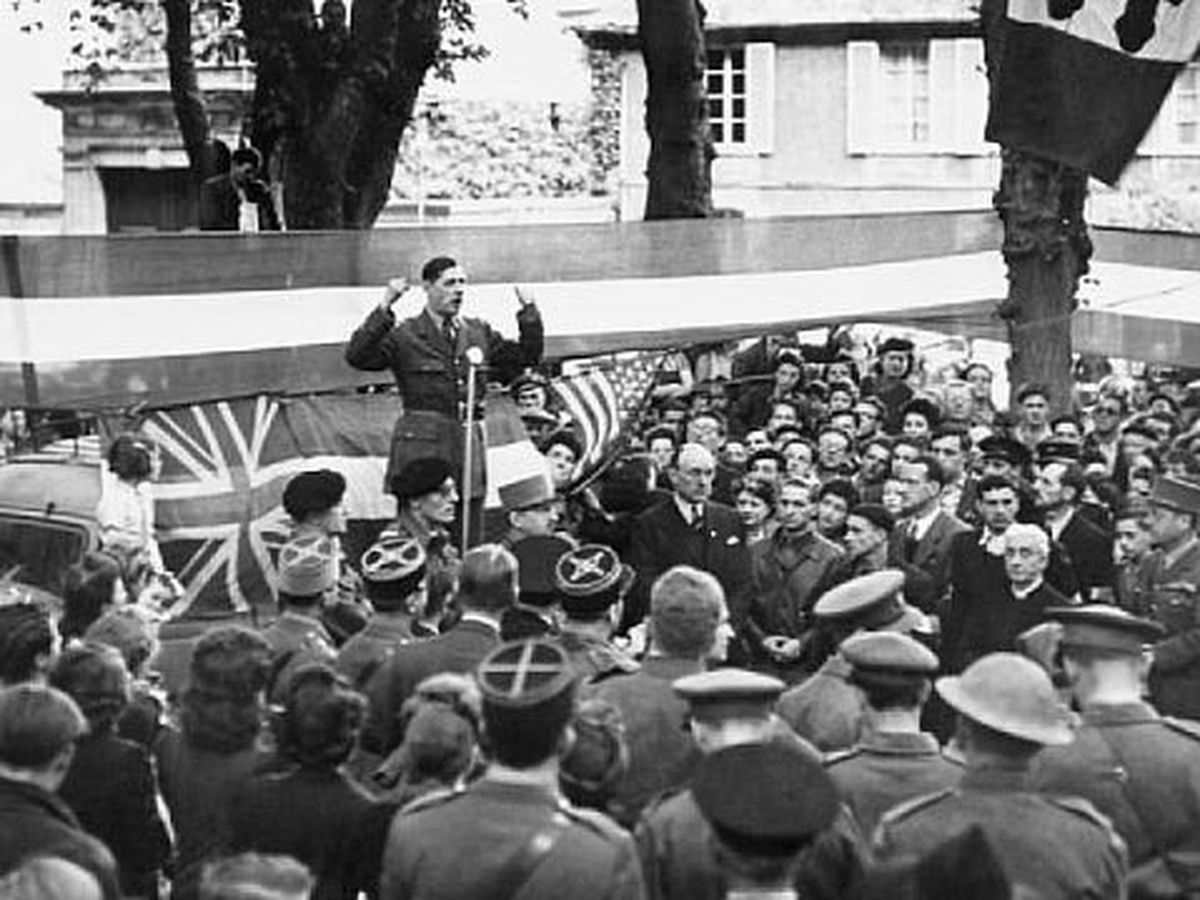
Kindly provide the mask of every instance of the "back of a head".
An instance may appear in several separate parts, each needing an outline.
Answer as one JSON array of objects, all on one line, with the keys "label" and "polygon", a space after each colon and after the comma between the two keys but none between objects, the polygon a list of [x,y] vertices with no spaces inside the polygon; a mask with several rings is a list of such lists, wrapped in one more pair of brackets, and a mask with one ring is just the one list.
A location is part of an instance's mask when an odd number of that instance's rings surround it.
[{"label": "back of a head", "polygon": [[227,753],[246,749],[253,745],[261,727],[265,693],[271,676],[271,647],[261,635],[240,626],[221,626],[208,631],[199,641],[192,657],[188,686],[184,692],[180,723],[185,739],[193,745]]},{"label": "back of a head", "polygon": [[0,607],[0,684],[17,684],[28,681],[38,674],[42,663],[50,656],[54,643],[54,638],[49,612],[38,603],[20,603]]},{"label": "back of a head", "polygon": [[300,764],[316,768],[333,768],[345,761],[354,747],[365,712],[365,700],[335,671],[321,663],[300,668],[290,679],[284,692],[284,712],[276,721],[281,754]]},{"label": "back of a head", "polygon": [[499,544],[483,544],[469,550],[463,557],[459,577],[459,598],[463,609],[497,613],[512,605],[518,594],[518,564],[513,554]]},{"label": "back of a head", "polygon": [[650,621],[655,642],[660,650],[668,655],[691,659],[703,659],[713,646],[725,604],[723,589],[717,579],[709,573],[690,566],[680,565],[668,570],[655,581],[651,589]]},{"label": "back of a head", "polygon": [[217,860],[205,866],[201,880],[199,892],[199,900],[307,900],[314,886],[314,880],[308,869],[301,863],[290,856],[246,853]]},{"label": "back of a head", "polygon": [[87,718],[92,732],[107,733],[115,726],[117,719],[130,701],[131,691],[130,679],[123,657],[115,648],[100,643],[84,643],[68,647],[59,657],[50,675],[50,684],[70,695]]},{"label": "back of a head", "polygon": [[87,721],[77,704],[67,694],[53,687],[31,684],[22,684],[0,689],[0,763],[15,769],[37,771],[45,770],[87,730]]},{"label": "back of a head", "polygon": [[105,607],[110,606],[113,602],[115,584],[121,576],[121,568],[116,558],[106,553],[95,552],[86,554],[82,561],[68,570],[63,590],[64,614],[59,628],[64,640],[80,635],[100,616]]},{"label": "back of a head", "polygon": [[18,867],[0,879],[0,897],[4,900],[103,900],[103,891],[96,876],[75,862],[56,856],[36,856],[28,858]]}]

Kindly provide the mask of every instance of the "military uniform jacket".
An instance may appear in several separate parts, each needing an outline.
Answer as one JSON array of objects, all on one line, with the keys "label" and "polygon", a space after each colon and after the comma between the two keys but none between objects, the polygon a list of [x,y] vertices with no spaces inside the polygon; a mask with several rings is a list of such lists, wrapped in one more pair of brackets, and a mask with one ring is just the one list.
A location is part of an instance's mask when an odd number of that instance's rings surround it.
[{"label": "military uniform jacket", "polygon": [[[1124,705],[1096,706],[1084,710],[1072,744],[1044,749],[1035,759],[1033,785],[1044,792],[1083,797],[1108,817],[1128,845],[1133,883],[1158,865],[1164,851],[1189,853],[1196,861],[1189,872],[1178,872],[1193,879],[1181,885],[1191,892],[1200,892],[1200,724],[1163,718],[1148,704],[1136,703]],[[1165,896],[1149,892],[1144,896]]]},{"label": "military uniform jacket", "polygon": [[853,749],[832,754],[826,760],[827,769],[864,835],[872,835],[884,813],[905,801],[957,785],[963,774],[961,762],[944,754],[935,738],[927,733],[868,732]]},{"label": "military uniform jacket", "polygon": [[567,630],[553,638],[567,654],[570,663],[577,673],[581,684],[600,682],[612,676],[636,672],[640,667],[637,661],[609,642],[595,636]]},{"label": "military uniform jacket", "polygon": [[912,800],[885,814],[872,841],[876,859],[883,861],[909,855],[922,856],[972,825],[979,825],[992,845],[998,861],[1013,886],[1021,885],[1041,900],[1082,900],[1086,898],[1123,898],[1127,861],[1125,845],[1106,819],[1084,800],[1053,797],[1031,791],[1026,770],[968,769],[957,787]]},{"label": "military uniform jacket", "polygon": [[382,900],[508,900],[513,897],[522,900],[639,900],[646,895],[632,839],[600,813],[575,809],[554,792],[540,785],[511,783],[486,776],[462,792],[433,795],[410,804],[394,819],[384,853],[381,892]]},{"label": "military uniform jacket", "polygon": [[[1163,713],[1193,719],[1200,718],[1200,592],[1200,540],[1184,550],[1178,558],[1168,563],[1161,550],[1150,554],[1144,569],[1146,595],[1150,608],[1150,616],[1166,628],[1167,636],[1154,647],[1154,666],[1151,677],[1151,688],[1155,706]],[[1192,590],[1163,590],[1164,585],[1191,585]]]},{"label": "military uniform jacket", "polygon": [[353,636],[338,650],[335,666],[359,690],[364,689],[376,671],[401,645],[414,640],[410,622],[406,616],[384,617],[377,614],[371,617],[363,630]]},{"label": "military uniform jacket", "polygon": [[1112,588],[1115,580],[1113,557],[1113,536],[1093,521],[1081,509],[1076,509],[1057,538],[1067,552],[1078,581],[1081,594],[1085,601],[1091,599],[1093,590],[1097,588]]},{"label": "military uniform jacket", "polygon": [[816,673],[800,684],[786,691],[780,698],[776,707],[777,714],[798,734],[825,752],[845,750],[855,745],[860,740],[866,707],[861,691],[848,681],[852,666],[839,654],[834,654],[823,663]]},{"label": "military uniform jacket", "polygon": [[326,628],[319,620],[289,611],[280,616],[273,624],[263,631],[263,636],[271,646],[273,672],[271,694],[273,699],[280,697],[289,679],[303,666],[316,663],[333,664],[336,658],[333,642]]},{"label": "military uniform jacket", "polygon": [[[648,810],[636,830],[635,835],[648,897],[654,900],[724,900],[728,886],[726,878],[714,856],[712,828],[705,819],[689,789],[665,798]],[[820,834],[804,852],[796,880],[797,893],[806,900],[837,900],[850,896],[861,878],[863,861],[857,843],[857,830],[845,810],[832,827]]]}]

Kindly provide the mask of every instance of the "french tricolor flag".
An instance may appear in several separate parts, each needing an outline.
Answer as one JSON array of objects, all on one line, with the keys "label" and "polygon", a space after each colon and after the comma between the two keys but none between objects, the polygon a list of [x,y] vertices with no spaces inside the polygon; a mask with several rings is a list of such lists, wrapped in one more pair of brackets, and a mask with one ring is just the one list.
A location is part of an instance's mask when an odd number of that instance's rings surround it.
[{"label": "french tricolor flag", "polygon": [[1009,0],[1000,41],[992,44],[1000,51],[993,62],[992,93],[986,139],[1086,171],[1110,185],[1115,183],[1153,122],[1176,75],[1195,56],[1200,40],[1200,0]]}]

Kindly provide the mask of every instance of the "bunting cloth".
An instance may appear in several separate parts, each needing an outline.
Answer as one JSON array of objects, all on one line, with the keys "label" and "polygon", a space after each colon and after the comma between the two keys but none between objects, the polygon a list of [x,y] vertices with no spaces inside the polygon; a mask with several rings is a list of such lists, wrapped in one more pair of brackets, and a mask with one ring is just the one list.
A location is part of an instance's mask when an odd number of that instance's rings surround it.
[{"label": "bunting cloth", "polygon": [[511,508],[522,498],[541,497],[549,500],[554,494],[547,461],[530,438],[520,417],[515,403],[508,395],[497,392],[486,397],[483,423],[485,451],[485,509]]},{"label": "bunting cloth", "polygon": [[[274,572],[277,553],[290,534],[291,522],[282,507],[282,493],[290,477],[309,469],[332,468],[347,478],[345,505],[353,536],[356,525],[391,518],[395,509],[379,489],[389,453],[395,399],[382,395],[333,396],[281,400],[262,396],[153,411],[138,423],[137,430],[158,445],[162,470],[153,486],[156,532],[166,567],[185,585],[185,597],[173,613],[192,617],[217,616],[235,612],[268,612],[274,607]],[[127,428],[129,423],[115,419],[102,420],[102,427],[109,435]]]},{"label": "bunting cloth", "polygon": [[629,426],[639,418],[650,398],[655,376],[667,354],[659,352],[639,354],[607,364],[598,365],[582,374],[554,379],[551,384],[556,398],[570,415],[582,445],[582,455],[573,480],[574,486],[586,485],[623,449]]},{"label": "bunting cloth", "polygon": [[1180,69],[1193,58],[1200,43],[1200,0],[1008,0],[998,75],[994,78],[986,134],[988,140],[1086,171],[1110,185],[1115,184],[1147,132]]}]

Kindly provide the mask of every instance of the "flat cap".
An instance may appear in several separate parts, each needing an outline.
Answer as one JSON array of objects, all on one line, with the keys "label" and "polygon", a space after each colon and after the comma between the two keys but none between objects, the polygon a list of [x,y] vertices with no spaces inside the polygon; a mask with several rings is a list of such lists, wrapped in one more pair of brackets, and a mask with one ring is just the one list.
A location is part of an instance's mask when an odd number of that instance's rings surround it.
[{"label": "flat cap", "polygon": [[633,569],[622,563],[614,550],[601,544],[586,544],[562,554],[555,567],[555,584],[561,596],[561,605],[568,615],[594,613],[606,610],[621,599],[633,580]]},{"label": "flat cap", "polygon": [[691,789],[697,805],[720,839],[735,849],[770,856],[790,856],[806,844],[811,838],[831,825],[839,809],[838,790],[820,762],[797,750],[778,742],[737,745],[719,750],[702,758],[693,779]]},{"label": "flat cap", "polygon": [[902,633],[887,631],[858,633],[844,641],[839,648],[842,656],[853,666],[852,680],[875,684],[909,684],[926,680],[939,669],[939,661],[936,655],[917,640]]},{"label": "flat cap", "polygon": [[744,715],[762,715],[770,711],[785,687],[781,680],[764,674],[736,668],[724,668],[682,677],[672,682],[672,687],[677,694],[688,701],[693,716],[708,721],[719,721]]},{"label": "flat cap", "polygon": [[559,559],[573,548],[573,542],[559,535],[536,535],[522,538],[512,546],[512,551],[518,562],[518,578],[521,602],[529,605],[546,606],[556,603],[560,598],[555,576]]},{"label": "flat cap", "polygon": [[850,509],[848,516],[856,516],[866,520],[876,527],[890,534],[895,528],[895,518],[892,513],[880,504],[866,503],[861,503]]},{"label": "flat cap", "polygon": [[935,686],[942,698],[956,711],[970,719],[1001,733],[1042,745],[1063,745],[1073,741],[1070,713],[1059,700],[1049,676],[1038,664],[1016,653],[996,652],[984,656],[972,664],[960,676],[948,676],[937,679]]},{"label": "flat cap", "polygon": [[896,569],[885,569],[880,571],[857,577],[834,587],[821,596],[813,607],[813,615],[823,619],[856,619],[862,617],[876,618],[875,613],[890,603],[896,604],[899,613],[899,594],[904,585],[905,577],[903,571]]},{"label": "flat cap", "polygon": [[1039,463],[1080,461],[1082,454],[1082,446],[1080,442],[1066,439],[1053,438],[1041,441],[1036,448],[1036,456]]},{"label": "flat cap", "polygon": [[878,348],[876,353],[880,356],[891,352],[912,353],[915,347],[914,342],[910,339],[894,336],[887,338]]},{"label": "flat cap", "polygon": [[1200,516],[1200,482],[1179,476],[1163,475],[1155,481],[1150,498],[1151,505]]},{"label": "flat cap", "polygon": [[577,678],[565,652],[556,644],[541,640],[523,640],[503,644],[491,652],[477,667],[477,677],[484,707],[505,709],[530,710],[556,700],[572,689]]},{"label": "flat cap", "polygon": [[1135,616],[1120,608],[1104,604],[1092,604],[1078,607],[1053,607],[1046,610],[1046,616],[1062,624],[1061,645],[1068,648],[1073,647],[1097,649],[1137,656],[1141,654],[1145,645],[1156,641],[1164,635],[1164,628],[1155,621]]},{"label": "flat cap", "polygon": [[401,501],[420,497],[438,491],[453,473],[450,465],[446,460],[436,457],[423,457],[410,461],[391,479],[390,486],[391,492]]},{"label": "flat cap", "polygon": [[1028,465],[1032,457],[1030,450],[1023,443],[1004,435],[993,434],[979,441],[978,448],[983,459],[999,459],[1004,460],[1015,466],[1022,467]]}]

